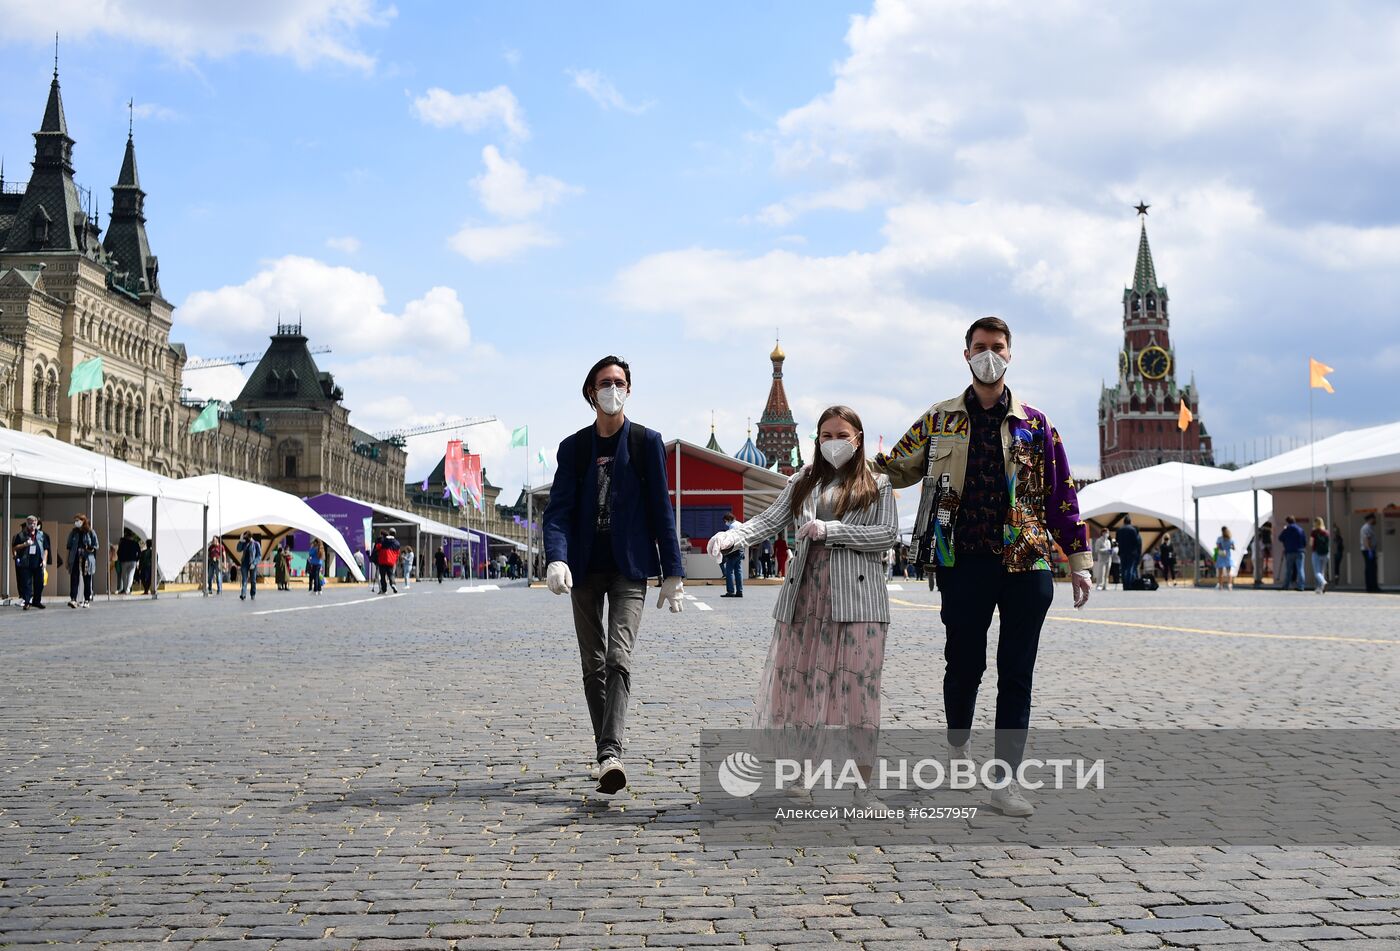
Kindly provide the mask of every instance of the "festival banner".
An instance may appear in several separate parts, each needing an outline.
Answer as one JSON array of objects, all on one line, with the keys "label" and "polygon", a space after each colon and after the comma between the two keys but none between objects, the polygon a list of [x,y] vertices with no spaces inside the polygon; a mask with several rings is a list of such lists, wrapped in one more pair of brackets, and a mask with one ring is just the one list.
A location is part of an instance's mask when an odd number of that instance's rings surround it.
[{"label": "festival banner", "polygon": [[466,499],[480,512],[484,509],[484,483],[481,458],[479,454],[464,453],[462,457],[463,463],[463,479],[462,488]]},{"label": "festival banner", "polygon": [[461,440],[450,440],[447,444],[444,465],[445,480],[447,492],[456,504],[461,507],[464,503],[464,457]]}]

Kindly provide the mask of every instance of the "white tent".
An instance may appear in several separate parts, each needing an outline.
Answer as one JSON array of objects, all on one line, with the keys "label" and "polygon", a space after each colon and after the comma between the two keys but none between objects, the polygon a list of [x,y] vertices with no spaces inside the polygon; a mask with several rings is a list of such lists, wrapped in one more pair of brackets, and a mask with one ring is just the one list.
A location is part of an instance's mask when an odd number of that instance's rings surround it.
[{"label": "white tent", "polygon": [[57,485],[117,495],[143,495],[190,502],[203,500],[203,492],[181,487],[178,481],[50,437],[23,433],[8,429],[0,429],[0,474],[18,480],[47,485]]},{"label": "white tent", "polygon": [[[365,580],[343,535],[300,498],[267,486],[218,475],[203,475],[180,480],[175,483],[182,491],[198,496],[198,505],[175,501],[167,496],[158,503],[157,551],[162,574],[173,578],[208,542],[203,523],[203,505],[208,504],[208,535],[221,534],[252,526],[267,535],[283,529],[295,529],[305,532],[322,541],[338,556],[357,580]],[[127,507],[126,524],[145,538],[150,532],[150,499],[134,499]]]},{"label": "white tent", "polygon": [[466,532],[443,523],[403,510],[380,503],[373,503],[349,496],[341,495],[344,500],[361,505],[410,525],[416,525],[423,534],[463,541],[469,539]]},{"label": "white tent", "polygon": [[[1110,528],[1118,524],[1118,516],[1127,513],[1133,516],[1134,523],[1144,534],[1144,548],[1149,547],[1155,536],[1173,528],[1184,530],[1207,552],[1212,548],[1222,526],[1228,526],[1237,544],[1237,554],[1243,551],[1254,531],[1254,500],[1251,492],[1236,490],[1200,500],[1199,521],[1201,536],[1195,537],[1196,511],[1193,495],[1202,496],[1204,488],[1220,485],[1238,474],[1229,470],[1174,462],[1167,462],[1091,483],[1078,493],[1081,518],[1097,527]],[[1270,517],[1271,498],[1267,492],[1260,492],[1260,524]]]},{"label": "white tent", "polygon": [[1337,434],[1245,467],[1229,474],[1230,478],[1200,487],[1195,494],[1200,497],[1260,489],[1288,488],[1332,481],[1354,480],[1400,473],[1400,422],[1396,422]]}]

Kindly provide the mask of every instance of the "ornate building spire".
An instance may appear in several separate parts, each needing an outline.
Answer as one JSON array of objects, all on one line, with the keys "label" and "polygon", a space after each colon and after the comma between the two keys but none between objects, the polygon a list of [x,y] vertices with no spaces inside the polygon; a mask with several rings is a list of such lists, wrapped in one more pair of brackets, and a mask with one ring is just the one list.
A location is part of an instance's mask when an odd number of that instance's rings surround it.
[{"label": "ornate building spire", "polygon": [[1146,232],[1144,219],[1141,226],[1140,239],[1133,281],[1133,289],[1138,293],[1144,296],[1159,289],[1153,260]]},{"label": "ornate building spire", "polygon": [[791,411],[784,385],[784,365],[786,356],[778,340],[770,356],[772,367],[772,379],[768,400],[758,425],[759,433],[756,445],[768,459],[778,463],[780,471],[790,474],[796,467],[791,463],[796,449],[797,466],[801,466],[802,461],[795,419]]},{"label": "ornate building spire", "polygon": [[97,252],[89,222],[73,177],[72,153],[74,141],[68,134],[56,64],[40,130],[34,133],[35,151],[32,176],[6,236],[0,239],[0,246],[9,251],[83,251],[91,254]]},{"label": "ornate building spire", "polygon": [[711,451],[723,454],[723,451],[717,441],[716,434],[716,429],[714,419],[714,412],[712,409],[712,419],[710,436],[705,448]]},{"label": "ornate building spire", "polygon": [[117,260],[118,281],[129,290],[139,294],[160,294],[158,279],[158,259],[151,252],[145,225],[144,202],[146,195],[140,185],[132,133],[130,127],[123,160],[116,185],[112,189],[112,203],[107,234],[103,244],[104,249]]}]

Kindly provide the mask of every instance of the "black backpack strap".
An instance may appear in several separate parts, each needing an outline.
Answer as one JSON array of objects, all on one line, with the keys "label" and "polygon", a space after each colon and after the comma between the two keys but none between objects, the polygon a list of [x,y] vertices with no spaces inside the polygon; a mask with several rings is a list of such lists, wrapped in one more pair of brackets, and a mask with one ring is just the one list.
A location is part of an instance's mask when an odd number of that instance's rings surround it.
[{"label": "black backpack strap", "polygon": [[635,422],[631,422],[629,432],[629,456],[631,465],[643,490],[647,487],[647,479],[642,463],[641,458],[645,450],[645,444],[648,433],[647,427]]}]

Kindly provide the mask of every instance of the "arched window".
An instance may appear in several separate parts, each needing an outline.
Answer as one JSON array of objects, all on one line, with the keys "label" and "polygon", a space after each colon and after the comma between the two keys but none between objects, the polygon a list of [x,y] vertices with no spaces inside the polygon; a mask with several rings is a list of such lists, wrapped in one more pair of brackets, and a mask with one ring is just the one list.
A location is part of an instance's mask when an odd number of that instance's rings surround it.
[{"label": "arched window", "polygon": [[58,375],[56,369],[50,368],[47,379],[46,394],[46,415],[50,418],[58,418]]},{"label": "arched window", "polygon": [[32,403],[31,401],[32,412],[36,415],[43,415],[44,389],[44,381],[42,367],[35,365],[34,370],[32,388]]},{"label": "arched window", "polygon": [[144,438],[144,409],[139,397],[135,409],[135,436],[139,439]]}]

